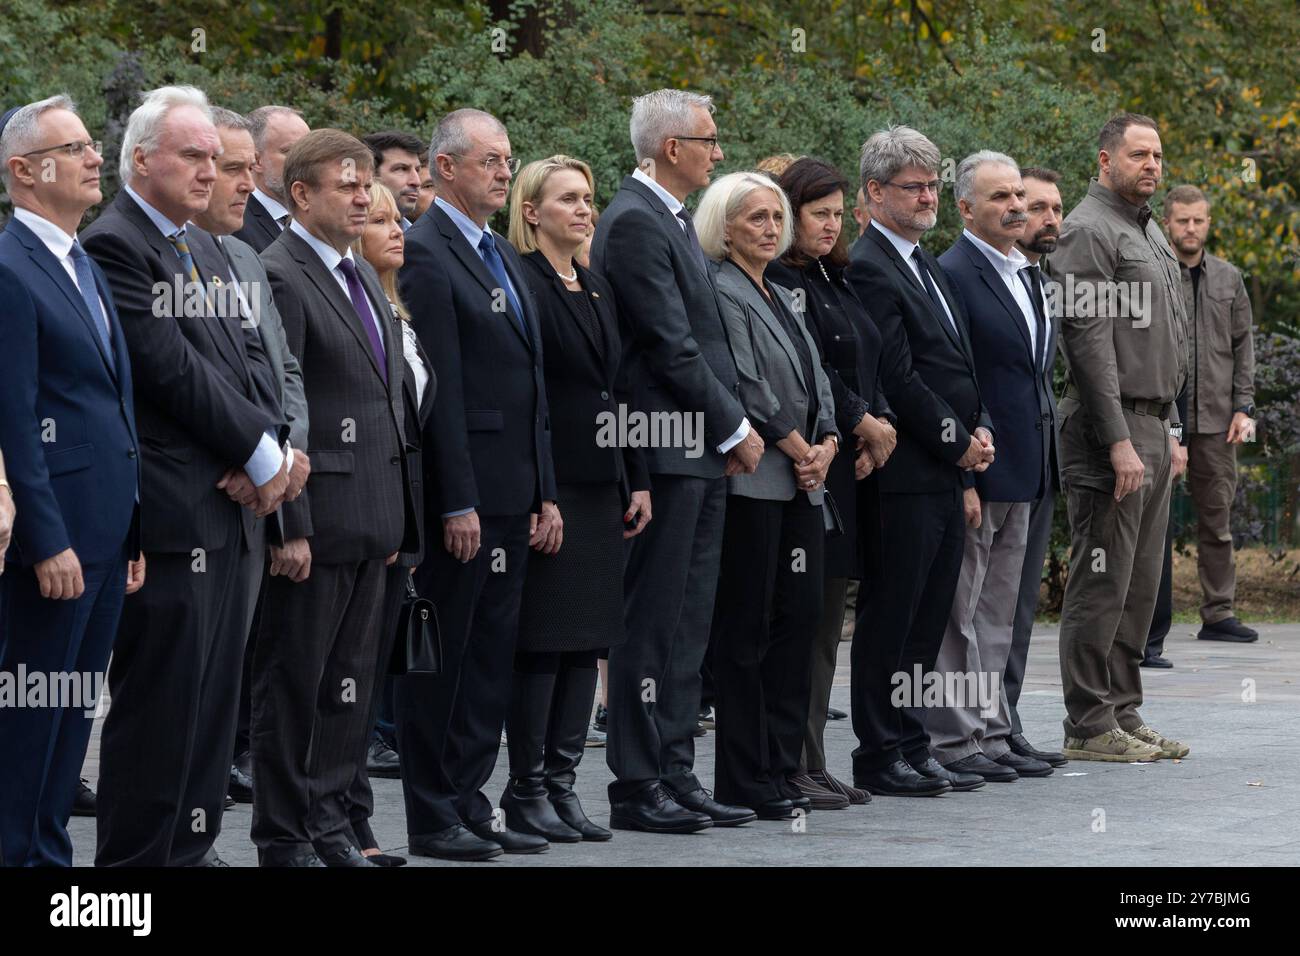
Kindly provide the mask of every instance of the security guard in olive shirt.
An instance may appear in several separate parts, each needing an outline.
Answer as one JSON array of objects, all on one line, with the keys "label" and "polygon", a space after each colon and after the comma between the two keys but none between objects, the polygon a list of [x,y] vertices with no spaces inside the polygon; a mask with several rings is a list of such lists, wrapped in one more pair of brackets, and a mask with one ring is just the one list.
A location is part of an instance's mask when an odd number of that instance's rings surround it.
[{"label": "security guard in olive shirt", "polygon": [[1066,710],[1064,755],[1070,759],[1129,762],[1187,755],[1189,748],[1148,728],[1137,711],[1142,699],[1140,667],[1159,582],[1172,476],[1172,448],[1182,431],[1174,401],[1188,374],[1187,320],[1178,262],[1147,204],[1161,180],[1161,142],[1153,119],[1125,112],[1106,122],[1099,135],[1099,176],[1063,222],[1057,249],[1050,257],[1052,281],[1048,298],[1058,316],[1068,371],[1066,394],[1059,406],[1061,478],[1069,510],[1072,550],[1060,626],[1060,657]]}]

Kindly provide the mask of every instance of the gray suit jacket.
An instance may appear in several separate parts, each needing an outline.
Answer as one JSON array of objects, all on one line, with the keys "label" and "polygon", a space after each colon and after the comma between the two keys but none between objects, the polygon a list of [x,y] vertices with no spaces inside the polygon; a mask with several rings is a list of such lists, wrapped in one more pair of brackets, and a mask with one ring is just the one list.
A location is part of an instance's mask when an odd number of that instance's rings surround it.
[{"label": "gray suit jacket", "polygon": [[309,418],[299,363],[289,348],[280,315],[276,307],[265,268],[254,249],[245,242],[232,235],[218,238],[240,285],[253,297],[251,303],[254,313],[252,317],[276,380],[280,402],[289,424],[291,446],[308,451]]},{"label": "gray suit jacket", "polygon": [[[795,349],[768,302],[734,263],[726,261],[713,265],[722,317],[729,337],[739,378],[740,395],[746,416],[755,426],[773,425],[786,435],[791,429],[803,432],[807,421],[810,393],[816,392],[817,421],[814,435],[804,437],[814,442],[826,434],[840,435],[835,423],[835,407],[828,379],[819,361],[819,352],[788,290],[772,283],[772,289],[798,321],[812,361],[815,383],[806,383]],[[788,501],[797,493],[793,461],[776,447],[767,448],[755,472],[728,477],[728,493],[752,498]],[[807,493],[811,504],[821,504],[825,494],[821,488]]]}]

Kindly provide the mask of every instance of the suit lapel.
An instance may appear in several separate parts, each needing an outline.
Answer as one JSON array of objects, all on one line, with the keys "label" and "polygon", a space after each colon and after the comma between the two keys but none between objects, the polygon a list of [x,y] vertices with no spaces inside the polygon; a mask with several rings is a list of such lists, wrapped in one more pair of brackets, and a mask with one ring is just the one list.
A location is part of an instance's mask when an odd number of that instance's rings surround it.
[{"label": "suit lapel", "polygon": [[[495,296],[499,284],[477,251],[470,244],[452,218],[435,203],[425,214],[433,216],[439,230],[448,244],[449,249],[490,296]],[[500,251],[501,238],[494,235],[494,239],[498,241],[498,250],[513,285],[521,308],[528,312],[526,301],[528,290],[521,277],[512,270],[507,256]],[[506,314],[502,317],[515,326],[515,330],[532,350],[533,346],[517,323]],[[526,313],[520,320],[525,323],[529,321]]]},{"label": "suit lapel", "polygon": [[[939,325],[952,344],[965,354],[963,344],[954,328],[957,312],[953,310],[954,322],[949,322],[947,316],[937,311],[922,281],[888,238],[878,229],[868,226],[867,232],[893,263],[913,289],[918,292],[927,311]],[[940,296],[944,297],[943,289],[935,269],[926,264]],[[922,259],[926,255],[922,250]],[[951,302],[948,307],[952,309]]]},{"label": "suit lapel", "polygon": [[1027,327],[1018,306],[998,271],[982,251],[963,235],[959,240],[969,260],[979,273],[984,284],[1003,307],[1021,338],[1032,361],[1033,351]]},{"label": "suit lapel", "polygon": [[502,246],[509,246],[501,236],[495,236],[499,254],[524,314],[520,318],[522,323],[510,323],[525,342],[530,351],[536,352],[536,341],[539,340],[540,330],[533,306],[533,298],[530,286],[526,282],[516,255],[512,255],[513,247],[506,251],[502,251]]},{"label": "suit lapel", "polygon": [[724,261],[720,268],[720,274],[725,272],[734,287],[739,289],[752,311],[757,314],[770,333],[782,347],[793,367],[797,378],[807,391],[809,385],[804,379],[803,371],[794,345],[785,331],[783,325],[775,316],[775,309],[782,307],[776,302],[769,303],[735,264],[729,261]]},{"label": "suit lapel", "polygon": [[695,271],[712,284],[712,278],[706,265],[702,270],[686,234],[682,223],[668,208],[660,197],[633,176],[627,176],[624,181],[624,185],[636,191],[651,210],[661,217],[662,226],[668,234],[671,242],[676,245],[681,255],[694,266]]},{"label": "suit lapel", "polygon": [[[589,322],[574,303],[573,295],[553,269],[542,252],[534,251],[524,258],[532,261],[531,268],[537,269],[547,283],[553,285],[555,292],[560,298],[583,338],[590,346],[599,364],[603,364],[604,358],[599,344],[594,337]],[[578,267],[580,280],[587,295],[591,295],[591,285],[584,277],[590,274]],[[600,318],[600,312],[593,303],[599,321],[604,322]]]}]

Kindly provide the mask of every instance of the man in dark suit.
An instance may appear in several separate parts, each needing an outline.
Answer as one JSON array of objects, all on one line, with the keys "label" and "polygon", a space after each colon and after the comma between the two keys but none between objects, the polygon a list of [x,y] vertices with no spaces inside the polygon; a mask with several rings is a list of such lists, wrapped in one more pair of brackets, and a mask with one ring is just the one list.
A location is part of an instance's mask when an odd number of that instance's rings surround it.
[{"label": "man in dark suit", "polygon": [[352,256],[349,245],[365,228],[373,170],[369,148],[342,130],[321,129],[298,140],[285,162],[285,180],[293,207],[293,223],[262,255],[291,353],[298,358],[311,414],[312,479],[310,491],[283,508],[285,546],[274,554],[253,664],[253,717],[251,737],[255,786],[252,832],[262,866],[370,866],[353,842],[347,794],[364,757],[385,597],[386,569],[414,529],[405,464],[402,337],[374,270]]},{"label": "man in dark suit", "polygon": [[597,225],[592,247],[592,265],[613,287],[623,330],[624,362],[633,410],[681,422],[694,447],[649,447],[647,457],[655,494],[656,519],[633,545],[626,570],[627,642],[611,650],[608,761],[617,779],[609,785],[612,827],[657,832],[692,832],[714,825],[735,826],[757,818],[753,810],[714,802],[694,774],[694,733],[701,696],[700,669],[707,649],[720,562],[726,495],[725,474],[755,471],[764,443],[745,417],[739,398],[737,374],[707,263],[683,200],[708,184],[713,165],[722,160],[710,97],[666,88],[634,100],[630,128],[639,168],[625,179]]},{"label": "man in dark suit", "polygon": [[0,861],[7,866],[71,866],[73,848],[66,829],[125,593],[138,590],[144,577],[144,558],[138,554],[138,458],[129,357],[107,281],[77,241],[76,230],[86,210],[100,201],[99,172],[103,160],[67,96],[57,96],[17,109],[0,120],[0,176],[15,209],[0,239],[0,300],[6,307],[0,326],[0,443],[8,452],[8,486],[0,496],[20,505],[11,544],[6,540],[8,566],[0,581],[0,674],[83,675],[80,699],[54,698],[42,706],[0,706]]},{"label": "man in dark suit", "polygon": [[243,226],[234,235],[260,253],[275,240],[288,224],[291,208],[283,177],[284,163],[289,151],[295,143],[310,131],[299,110],[286,106],[268,105],[253,110],[246,118],[254,143],[256,161],[253,170],[255,187],[246,208]]},{"label": "man in dark suit", "polygon": [[933,671],[960,570],[965,529],[961,492],[974,484],[973,469],[984,470],[993,461],[992,425],[981,401],[963,308],[934,257],[917,244],[937,218],[940,155],[936,145],[914,129],[898,125],[875,133],[863,144],[860,171],[871,222],[853,248],[846,275],[879,326],[882,337],[881,373],[883,390],[897,417],[897,448],[880,475],[883,562],[863,584],[852,651],[852,721],[860,746],[853,752],[855,784],[875,794],[923,797],[984,786],[981,776],[948,772],[931,755],[921,713],[923,675]]},{"label": "man in dark suit", "polygon": [[976,370],[999,441],[997,461],[962,492],[967,528],[960,579],[936,667],[941,676],[956,676],[942,706],[925,711],[925,724],[936,760],[952,771],[979,775],[988,781],[1013,782],[1023,776],[1042,777],[1052,774],[1052,764],[1014,753],[1009,746],[1010,720],[1000,681],[1009,655],[1032,502],[1042,496],[1051,479],[1051,397],[1043,369],[1051,367],[1052,329],[1038,277],[1015,243],[1023,236],[1027,221],[1025,191],[1018,166],[1008,155],[985,150],[969,155],[957,168],[956,199],[966,229],[939,261],[965,307]]},{"label": "man in dark suit", "polygon": [[[213,237],[228,267],[221,275],[227,295],[233,294],[236,301],[227,303],[238,310],[244,327],[253,329],[266,356],[271,373],[271,386],[288,422],[293,461],[286,500],[295,500],[301,492],[311,469],[306,451],[309,423],[300,370],[296,358],[289,351],[279,313],[275,307],[268,278],[256,252],[231,234],[242,228],[254,182],[255,150],[246,119],[231,111],[214,106],[212,113],[222,146],[209,206],[193,221]],[[251,722],[251,664],[260,614],[263,583],[268,567],[266,560],[250,562],[247,588],[256,598],[249,606],[248,642],[245,648],[236,736],[228,794],[239,802],[252,803],[251,755],[249,751],[249,730]],[[272,545],[273,554],[281,549]]]},{"label": "man in dark suit", "polygon": [[411,853],[450,859],[483,860],[503,853],[537,853],[548,848],[547,840],[494,825],[492,804],[482,792],[495,766],[509,694],[528,544],[560,532],[540,339],[535,310],[516,252],[486,224],[506,203],[511,175],[517,168],[505,127],[489,113],[463,108],[441,118],[430,144],[430,161],[439,184],[435,204],[406,233],[406,257],[399,279],[412,324],[433,365],[439,389],[429,426],[434,439],[425,460],[428,522],[441,521],[427,532],[426,557],[415,575],[418,590],[437,604],[444,645],[443,673],[436,675],[399,678],[394,700]]},{"label": "man in dark suit", "polygon": [[140,438],[142,547],[149,557],[150,586],[126,600],[109,676],[112,704],[101,735],[97,865],[221,865],[212,850],[224,807],[249,601],[249,564],[261,560],[265,517],[276,509],[288,488],[290,460],[282,446],[288,430],[277,402],[265,386],[270,374],[262,348],[217,291],[226,267],[211,238],[188,222],[208,205],[221,145],[203,92],[191,87],[165,87],[148,93],[127,124],[120,163],[124,188],[85,234],[85,248],[105,270],[130,352]]}]

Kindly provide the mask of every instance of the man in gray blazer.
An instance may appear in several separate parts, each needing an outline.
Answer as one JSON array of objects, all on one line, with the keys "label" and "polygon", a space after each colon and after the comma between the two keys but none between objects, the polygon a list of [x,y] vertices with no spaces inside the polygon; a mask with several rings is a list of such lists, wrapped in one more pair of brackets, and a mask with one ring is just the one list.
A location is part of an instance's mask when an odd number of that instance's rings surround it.
[{"label": "man in gray blazer", "polygon": [[[282,323],[272,297],[270,283],[255,250],[233,235],[243,227],[248,203],[254,189],[253,168],[257,160],[252,136],[247,119],[232,111],[214,106],[211,113],[223,148],[216,162],[216,176],[208,209],[193,220],[213,237],[228,266],[223,304],[241,314],[243,327],[257,335],[270,367],[273,388],[288,422],[294,455],[286,501],[298,498],[311,470],[306,450],[309,420],[300,367],[288,347]],[[261,594],[267,569],[265,560],[252,562],[246,587],[255,598],[249,602],[246,627],[249,637],[245,650],[236,739],[230,774],[229,796],[242,803],[252,803],[251,757],[248,750],[251,703],[251,664],[261,606]],[[273,556],[282,549],[274,543],[271,548]]]}]

